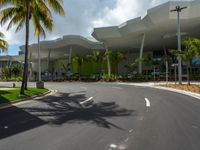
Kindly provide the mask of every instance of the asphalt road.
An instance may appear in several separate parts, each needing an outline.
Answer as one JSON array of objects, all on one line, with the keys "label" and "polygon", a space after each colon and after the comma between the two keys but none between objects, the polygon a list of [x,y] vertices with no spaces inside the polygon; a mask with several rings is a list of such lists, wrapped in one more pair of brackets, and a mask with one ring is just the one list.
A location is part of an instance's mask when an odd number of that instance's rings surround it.
[{"label": "asphalt road", "polygon": [[[0,150],[125,150],[200,150],[200,100],[187,96],[166,91],[156,89],[124,85],[97,83],[49,83],[45,86],[59,90],[56,95],[49,96],[44,99],[39,100],[16,107],[0,110]],[[86,100],[92,96],[95,103],[94,107],[84,108],[80,107],[79,102]]]}]

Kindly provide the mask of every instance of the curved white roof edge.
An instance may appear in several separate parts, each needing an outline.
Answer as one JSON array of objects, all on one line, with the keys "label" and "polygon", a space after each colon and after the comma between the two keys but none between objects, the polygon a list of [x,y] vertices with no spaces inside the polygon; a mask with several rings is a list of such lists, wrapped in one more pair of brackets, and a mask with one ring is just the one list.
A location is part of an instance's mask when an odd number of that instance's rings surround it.
[{"label": "curved white roof edge", "polygon": [[[40,46],[47,49],[53,49],[61,47],[70,46],[76,45],[81,46],[85,48],[92,49],[104,49],[103,44],[102,42],[98,42],[92,41],[82,36],[78,35],[66,35],[60,38],[54,39],[56,40],[42,41],[40,42]],[[28,46],[31,47],[29,48],[35,47],[39,44],[35,43]],[[25,45],[21,46],[20,45],[20,49],[23,51],[24,51]]]},{"label": "curved white roof edge", "polygon": [[199,0],[195,0],[193,1],[170,1],[152,8],[147,10],[147,12],[145,16],[144,17],[140,17],[126,21],[118,26],[103,27],[98,28],[94,28],[92,35],[93,37],[99,41],[103,42],[110,38],[119,38],[129,34],[134,33],[140,32],[143,33],[147,30],[148,30],[156,24],[163,23],[164,23],[169,20],[173,20],[176,19],[176,15],[170,13],[170,10],[176,8],[174,7],[178,5],[182,6],[186,6],[189,8],[185,10],[184,11],[181,16],[181,19],[189,19],[193,18],[200,17],[200,13],[196,13],[194,7],[199,7],[200,9],[200,2]]}]

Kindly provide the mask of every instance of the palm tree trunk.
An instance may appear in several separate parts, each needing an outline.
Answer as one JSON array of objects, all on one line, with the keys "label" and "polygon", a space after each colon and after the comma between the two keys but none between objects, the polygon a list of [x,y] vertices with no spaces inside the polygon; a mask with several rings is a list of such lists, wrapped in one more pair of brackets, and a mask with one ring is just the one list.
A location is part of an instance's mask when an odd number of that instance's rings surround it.
[{"label": "palm tree trunk", "polygon": [[148,70],[146,69],[145,73],[146,71],[145,76],[146,82],[147,80],[147,74]]},{"label": "palm tree trunk", "polygon": [[28,53],[29,37],[29,24],[30,8],[30,0],[26,0],[26,5],[27,9],[26,16],[26,33],[25,48],[25,59],[23,72],[23,76],[21,88],[20,94],[24,94],[24,90],[27,89],[27,80],[28,74],[27,76],[28,72]]},{"label": "palm tree trunk", "polygon": [[165,62],[166,66],[166,84],[168,84],[169,76],[169,65],[168,61]]},{"label": "palm tree trunk", "polygon": [[110,59],[108,55],[107,57],[107,64],[108,74],[109,78],[111,75],[111,68]]},{"label": "palm tree trunk", "polygon": [[40,34],[38,34],[38,82],[41,82],[41,64],[40,51]]},{"label": "palm tree trunk", "polygon": [[190,68],[188,64],[187,66],[187,80],[189,86],[190,84]]}]

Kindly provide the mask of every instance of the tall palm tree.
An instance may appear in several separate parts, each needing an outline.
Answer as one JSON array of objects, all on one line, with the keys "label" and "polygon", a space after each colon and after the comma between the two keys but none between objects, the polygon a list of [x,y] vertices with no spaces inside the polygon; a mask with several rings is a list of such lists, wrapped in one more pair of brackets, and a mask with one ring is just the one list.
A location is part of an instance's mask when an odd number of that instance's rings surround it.
[{"label": "tall palm tree", "polygon": [[6,41],[4,39],[4,35],[1,31],[0,34],[0,49],[2,52],[6,52],[7,51],[7,47],[8,45]]},{"label": "tall palm tree", "polygon": [[[20,93],[24,95],[24,89],[27,89],[27,84],[28,64],[28,55],[29,35],[29,21],[32,20],[33,16],[39,13],[35,13],[37,9],[41,11],[37,11],[39,12],[43,12],[40,19],[36,17],[34,18],[36,19],[43,20],[48,13],[50,12],[50,8],[55,12],[61,14],[59,15],[64,15],[64,10],[60,4],[64,1],[60,0],[36,0],[38,1],[32,0],[25,0],[27,1],[21,0],[0,0],[0,3],[1,7],[7,6],[1,12],[3,16],[1,20],[1,24],[6,24],[4,23],[9,22],[8,29],[14,25],[18,24],[17,25],[16,31],[18,31],[22,28],[25,23],[26,27],[26,31],[25,50],[25,61],[24,66],[23,79]],[[36,30],[35,34],[40,33],[42,32],[41,28],[37,28],[41,30]],[[34,23],[38,23],[38,21],[33,21]],[[44,26],[46,26],[47,25],[45,21]],[[44,13],[47,12],[47,14]],[[39,24],[34,24],[37,25]]]}]

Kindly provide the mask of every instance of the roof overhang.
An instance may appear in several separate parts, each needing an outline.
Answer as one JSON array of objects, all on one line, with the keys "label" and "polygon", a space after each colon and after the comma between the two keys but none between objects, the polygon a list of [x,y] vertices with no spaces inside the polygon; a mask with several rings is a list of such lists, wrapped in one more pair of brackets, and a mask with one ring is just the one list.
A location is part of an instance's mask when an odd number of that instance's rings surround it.
[{"label": "roof overhang", "polygon": [[145,16],[136,18],[123,23],[118,26],[98,28],[94,28],[92,35],[97,40],[105,43],[111,49],[135,49],[140,48],[141,43],[142,39],[142,35],[145,34],[146,35],[144,48],[147,50],[153,50],[162,49],[163,47],[168,48],[176,48],[177,43],[176,39],[177,31],[177,12],[169,12],[173,9],[178,5],[183,6],[187,6],[187,9],[183,10],[180,15],[181,25],[181,31],[183,36],[189,36],[200,37],[200,12],[199,14],[200,6],[200,1],[196,0],[194,1],[171,1],[158,6],[148,10]]},{"label": "roof overhang", "polygon": [[[93,50],[103,50],[104,48],[102,43],[89,40],[88,39],[81,36],[75,35],[67,35],[69,36],[64,36],[61,38],[55,40],[47,41],[41,41],[40,44],[41,54],[41,58],[47,58],[50,51],[51,58],[54,59],[58,59],[67,56],[70,50],[71,47],[72,49],[72,55],[82,54],[86,54],[92,51]],[[30,56],[32,59],[36,59],[38,56],[38,44],[33,44],[29,46],[29,50]],[[20,48],[23,52],[25,50],[25,46],[21,46]]]}]

